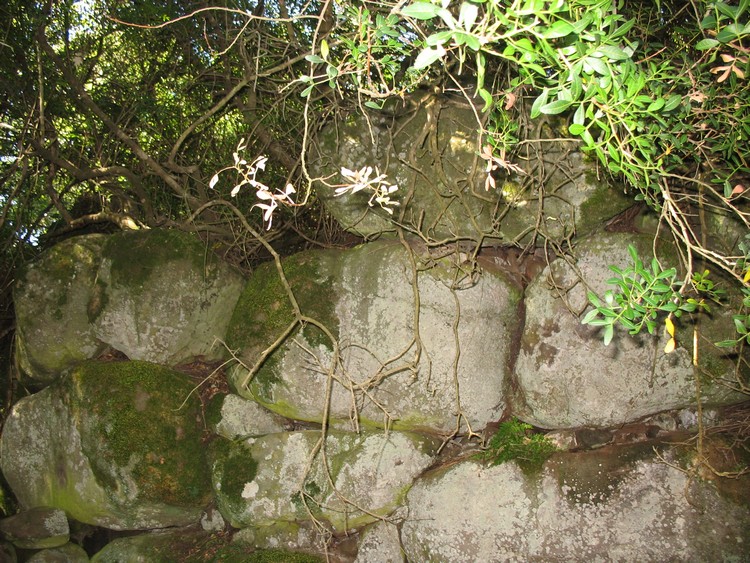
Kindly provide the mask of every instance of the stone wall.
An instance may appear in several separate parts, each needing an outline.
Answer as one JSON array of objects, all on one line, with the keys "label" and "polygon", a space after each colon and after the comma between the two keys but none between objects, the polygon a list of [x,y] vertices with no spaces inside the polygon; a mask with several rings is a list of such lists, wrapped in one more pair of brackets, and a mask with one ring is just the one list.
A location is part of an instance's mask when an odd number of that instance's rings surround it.
[{"label": "stone wall", "polygon": [[[195,553],[222,553],[244,562],[253,550],[272,550],[281,561],[329,559],[370,563],[385,561],[744,560],[750,519],[747,481],[729,487],[696,471],[694,446],[685,440],[694,432],[697,376],[703,410],[714,413],[746,399],[716,379],[732,369],[732,359],[702,347],[696,366],[690,340],[681,337],[679,350],[665,355],[663,337],[617,335],[607,348],[596,330],[579,324],[586,302],[581,278],[601,292],[607,264],[626,265],[628,243],[648,250],[648,236],[597,231],[578,242],[576,270],[561,258],[543,265],[530,280],[519,277],[503,252],[487,252],[472,269],[463,253],[441,256],[421,245],[384,240],[345,250],[308,251],[283,260],[284,276],[304,317],[300,323],[274,263],[259,267],[247,281],[211,256],[194,237],[174,232],[150,232],[73,238],[50,250],[21,274],[15,294],[18,314],[17,356],[27,384],[36,391],[13,406],[0,439],[0,468],[28,518],[0,521],[0,531],[19,548],[68,549],[84,562],[89,557],[74,548],[83,541],[63,525],[45,533],[46,509],[62,510],[72,530],[88,525],[115,531],[175,529],[119,538],[93,557],[93,561],[156,560],[202,561]],[[561,449],[535,471],[513,461],[493,467],[476,456],[499,421],[514,416],[544,430]]]}]

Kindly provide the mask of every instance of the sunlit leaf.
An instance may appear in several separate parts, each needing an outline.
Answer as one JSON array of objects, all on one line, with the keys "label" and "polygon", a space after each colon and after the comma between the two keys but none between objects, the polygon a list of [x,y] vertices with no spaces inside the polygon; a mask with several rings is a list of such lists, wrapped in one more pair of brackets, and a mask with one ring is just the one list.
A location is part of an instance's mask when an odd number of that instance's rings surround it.
[{"label": "sunlit leaf", "polygon": [[430,66],[434,63],[442,58],[446,54],[446,50],[440,45],[433,47],[429,47],[421,51],[414,62],[414,68],[418,70]]},{"label": "sunlit leaf", "polygon": [[568,100],[555,100],[555,101],[545,104],[538,109],[542,114],[553,115],[559,114],[565,111],[572,105],[572,101]]},{"label": "sunlit leaf", "polygon": [[428,20],[436,17],[441,10],[441,6],[425,1],[417,1],[401,9],[401,13],[406,16],[419,20]]}]

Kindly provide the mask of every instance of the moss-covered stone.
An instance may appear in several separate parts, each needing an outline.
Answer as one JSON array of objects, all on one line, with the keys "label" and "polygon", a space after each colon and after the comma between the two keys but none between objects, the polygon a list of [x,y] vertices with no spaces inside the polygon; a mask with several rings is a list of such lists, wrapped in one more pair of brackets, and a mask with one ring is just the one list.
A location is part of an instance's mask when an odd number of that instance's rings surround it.
[{"label": "moss-covered stone", "polygon": [[[214,488],[221,515],[236,528],[263,527],[308,522],[311,514],[320,521],[328,521],[338,532],[354,528],[392,512],[403,498],[414,477],[429,465],[440,442],[421,436],[399,432],[362,434],[328,431],[325,446],[327,469],[323,464],[319,447],[320,431],[275,433],[239,442],[216,440],[211,449]],[[342,496],[350,500],[354,505],[342,500]],[[335,485],[337,493],[330,486],[331,480]],[[368,512],[361,511],[358,507],[366,507]],[[309,458],[317,450],[316,458]]]},{"label": "moss-covered stone", "polygon": [[81,417],[81,444],[84,453],[91,462],[94,473],[100,482],[111,488],[122,488],[120,468],[130,467],[132,493],[142,501],[155,501],[177,506],[202,506],[206,501],[210,481],[201,439],[202,429],[199,425],[201,405],[193,391],[194,385],[181,374],[160,366],[143,362],[98,363],[88,362],[73,371],[71,376],[72,404],[73,412],[87,413]]},{"label": "moss-covered stone", "polygon": [[14,290],[14,299],[16,315],[16,356],[23,376],[35,384],[48,384],[73,365],[96,355],[105,348],[105,344],[98,339],[90,322],[89,307],[101,260],[101,250],[106,238],[98,234],[68,239],[45,252],[19,272]]},{"label": "moss-covered stone", "polygon": [[92,563],[120,563],[132,561],[147,561],[151,563],[237,563],[260,562],[306,563],[318,563],[321,559],[312,555],[279,549],[268,550],[256,549],[253,545],[242,542],[232,542],[229,535],[224,533],[208,533],[198,529],[187,529],[155,532],[117,539],[111,542],[91,559]]},{"label": "moss-covered stone", "polygon": [[4,474],[22,506],[49,506],[63,509],[77,521],[117,529],[163,527],[195,523],[211,496],[210,477],[201,440],[203,428],[199,400],[191,393],[193,385],[181,374],[156,365],[143,362],[100,363],[87,361],[58,383],[17,403],[6,423],[0,443],[0,460]]},{"label": "moss-covered stone", "polygon": [[[231,349],[240,350],[240,357],[247,366],[253,366],[259,355],[273,344],[295,320],[295,314],[288,294],[274,262],[267,262],[258,268],[246,285],[237,303],[227,330],[227,344]],[[283,264],[284,275],[295,296],[302,315],[322,323],[338,339],[339,320],[335,312],[333,284],[338,268],[335,251],[309,251],[286,258]],[[246,380],[247,370],[241,367],[235,368],[230,374],[230,381],[241,395],[251,397],[264,405],[275,404],[274,387],[283,384],[277,373],[279,359],[283,354],[281,345],[266,361],[254,376],[254,389],[249,392],[242,387]],[[331,352],[333,344],[325,334],[314,326],[307,324],[293,330],[286,342],[302,339],[314,348],[320,347]],[[284,412],[274,409],[283,416],[294,418],[295,412]]]},{"label": "moss-covered stone", "polygon": [[[394,241],[379,241],[344,251],[315,251],[285,259],[284,265],[304,315],[318,319],[338,338],[340,362],[333,355],[330,343],[309,324],[279,344],[248,382],[248,370],[294,321],[274,268],[268,265],[249,281],[229,329],[237,338],[230,343],[245,364],[232,369],[229,377],[238,394],[256,401],[284,417],[320,423],[325,412],[335,421],[345,424],[351,420],[355,400],[358,420],[363,426],[381,427],[385,425],[402,430],[449,430],[455,428],[456,380],[458,376],[464,418],[473,427],[482,427],[502,413],[502,381],[510,363],[510,343],[517,330],[520,289],[496,271],[484,271],[473,286],[453,291],[450,286],[465,275],[451,258],[433,259]],[[330,402],[325,394],[330,369],[335,370]],[[282,309],[287,309],[282,321],[273,320]],[[419,316],[419,335],[415,334],[417,309]],[[412,364],[417,355],[417,335],[420,346],[419,360]],[[268,325],[277,327],[268,333]]]},{"label": "moss-covered stone", "polygon": [[[257,352],[263,350],[280,336],[295,319],[294,311],[288,294],[274,262],[267,262],[258,267],[246,285],[236,305],[227,332],[227,343],[230,348]],[[332,291],[332,282],[335,266],[332,257],[332,251],[323,253],[310,251],[297,254],[283,260],[284,275],[292,290],[303,315],[323,322],[336,337],[338,333],[338,322],[333,312],[333,305],[330,299],[322,299],[322,295],[330,295]],[[331,344],[317,328],[311,327],[305,329],[305,336],[311,341],[331,347]]]},{"label": "moss-covered stone", "polygon": [[203,271],[205,276],[217,266],[218,259],[214,254],[206,249],[205,244],[191,234],[165,229],[155,229],[132,232],[121,232],[108,236],[102,250],[102,258],[111,262],[111,284],[125,286],[135,291],[141,290],[150,278],[167,264],[186,259],[190,260],[197,271]]},{"label": "moss-covered stone", "polygon": [[[423,92],[419,101],[407,101],[400,111],[372,112],[332,123],[318,134],[317,153],[311,155],[310,164],[315,176],[338,178],[342,166],[356,171],[368,165],[387,175],[388,182],[400,187],[390,197],[399,203],[398,220],[434,240],[472,239],[486,245],[532,241],[537,228],[547,238],[561,238],[590,231],[632,204],[631,198],[616,189],[609,190],[605,179],[589,172],[596,166],[568,143],[555,141],[558,129],[565,126],[561,120],[553,118],[526,132],[528,141],[542,141],[545,150],[523,156],[508,154],[507,158],[524,172],[518,174],[504,169],[493,172],[496,188],[486,190],[487,171],[477,156],[483,148],[477,144],[477,125],[475,108],[441,96],[425,96]],[[320,200],[346,230],[368,237],[395,231],[393,216],[370,201],[371,194],[365,190],[338,198],[330,182],[315,185]],[[508,123],[517,117],[505,115],[503,120]],[[598,205],[589,199],[605,203]]]}]

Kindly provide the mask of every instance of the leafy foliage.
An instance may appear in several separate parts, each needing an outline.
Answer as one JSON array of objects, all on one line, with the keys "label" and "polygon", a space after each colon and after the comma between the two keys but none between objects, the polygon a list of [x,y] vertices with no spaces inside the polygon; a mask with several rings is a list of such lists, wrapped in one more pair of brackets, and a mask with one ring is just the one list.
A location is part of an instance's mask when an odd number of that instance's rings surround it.
[{"label": "leafy foliage", "polygon": [[[631,245],[627,248],[634,264],[624,270],[612,265],[609,269],[617,275],[606,282],[618,290],[607,290],[602,300],[594,292],[588,292],[588,299],[595,307],[582,319],[583,323],[604,328],[604,344],[608,345],[613,337],[615,325],[619,323],[633,335],[639,334],[645,327],[650,334],[654,334],[657,324],[657,318],[661,312],[678,318],[685,312],[693,312],[699,309],[709,310],[709,306],[704,301],[693,298],[685,298],[675,289],[683,286],[682,282],[677,281],[677,272],[675,268],[663,269],[659,261],[654,257],[649,267],[645,267],[635,248]],[[708,272],[704,272],[695,283],[701,287],[716,300],[720,295],[717,290],[713,290],[713,284],[707,277]],[[674,328],[668,330],[674,337]]]},{"label": "leafy foliage", "polygon": [[493,465],[498,465],[510,461],[516,461],[523,470],[532,471],[540,469],[548,458],[557,450],[556,446],[542,434],[531,434],[532,426],[514,419],[500,424],[498,429],[492,437],[483,451],[477,455],[478,459],[489,462]]}]

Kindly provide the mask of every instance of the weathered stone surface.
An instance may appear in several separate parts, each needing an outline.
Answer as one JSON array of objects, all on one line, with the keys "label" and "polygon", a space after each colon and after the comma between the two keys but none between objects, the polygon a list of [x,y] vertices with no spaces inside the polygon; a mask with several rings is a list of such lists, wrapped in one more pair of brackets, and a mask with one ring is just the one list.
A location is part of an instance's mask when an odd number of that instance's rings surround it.
[{"label": "weathered stone surface", "polygon": [[199,401],[191,392],[193,385],[180,374],[165,368],[143,362],[98,363],[87,362],[74,369],[70,376],[47,388],[16,403],[5,424],[0,442],[0,461],[5,478],[23,507],[48,506],[63,509],[77,521],[116,529],[157,528],[195,523],[211,496],[210,479],[201,441],[202,426]]},{"label": "weathered stone surface", "polygon": [[356,558],[354,563],[407,563],[401,546],[398,529],[395,524],[384,521],[380,521],[370,526],[363,531]]},{"label": "weathered stone surface", "polygon": [[653,458],[651,445],[616,450],[557,455],[547,462],[542,474],[525,476],[514,462],[488,468],[470,460],[439,470],[420,479],[407,494],[409,514],[401,529],[401,540],[409,561],[450,563],[470,561],[495,562],[600,561],[742,561],[746,557],[750,531],[750,516],[747,509],[719,495],[711,484],[694,478]]},{"label": "weathered stone surface", "polygon": [[97,337],[131,358],[175,366],[194,357],[221,358],[226,352],[215,341],[224,337],[227,324],[244,285],[244,279],[205,248],[205,244],[189,234],[172,231],[153,230],[116,234],[108,238],[103,248],[101,265],[97,281],[102,292],[101,309],[90,308]]},{"label": "weathered stone surface", "polygon": [[267,434],[277,432],[281,432],[285,430],[281,417],[272,413],[254,401],[243,398],[238,395],[232,393],[222,396],[217,396],[212,400],[207,417],[213,431],[217,434],[231,440]]},{"label": "weathered stone surface", "polygon": [[10,541],[17,547],[24,549],[41,549],[61,546],[67,543],[69,539],[69,525],[64,511],[56,508],[44,507],[36,507],[24,511],[12,516],[0,520],[0,531],[6,540]]},{"label": "weathered stone surface", "polygon": [[[336,364],[330,404],[331,419],[346,423],[355,415],[365,424],[383,426],[389,418],[397,429],[451,431],[457,426],[459,392],[463,427],[481,428],[490,421],[498,419],[504,408],[503,386],[510,361],[512,342],[520,328],[519,304],[520,290],[499,273],[487,270],[475,283],[467,283],[462,272],[447,259],[431,260],[415,256],[415,265],[401,243],[376,242],[345,251],[315,251],[292,256],[283,265],[303,314],[325,324],[339,341],[341,362]],[[242,365],[232,371],[230,378],[238,392],[291,419],[321,422],[326,406],[326,385],[333,354],[333,343],[317,328],[309,323],[303,330],[295,330],[263,365],[246,390],[242,385],[248,372]],[[230,348],[239,350],[245,366],[253,366],[260,354],[285,332],[294,319],[288,299],[272,263],[256,271],[241,297],[227,335]],[[414,267],[419,267],[417,303],[412,282]],[[419,330],[416,334],[414,310],[418,307]],[[451,283],[464,282],[458,289],[451,290]]]},{"label": "weathered stone surface", "polygon": [[[372,236],[395,230],[392,218],[404,213],[401,222],[437,240],[459,237],[481,240],[485,244],[527,239],[536,226],[550,238],[576,232],[580,235],[593,229],[632,204],[631,199],[597,179],[594,164],[586,161],[572,143],[544,141],[539,150],[509,158],[520,172],[498,171],[497,188],[485,190],[486,161],[479,158],[477,113],[463,100],[431,95],[418,103],[407,101],[407,108],[396,108],[395,112],[372,112],[350,116],[318,133],[318,156],[310,160],[313,172],[326,180],[317,183],[316,188],[322,201],[344,228],[363,236]],[[347,181],[339,174],[342,167],[357,170],[370,166],[387,175],[389,184],[398,184],[399,190],[390,196],[403,207],[396,207],[393,217],[378,206],[368,204],[372,194],[366,190],[338,197],[334,195],[335,187]],[[548,138],[559,137],[547,123],[542,126]],[[541,203],[544,219],[538,222]],[[538,130],[528,134],[539,139]]]},{"label": "weathered stone surface", "polygon": [[[700,343],[699,366],[695,370],[692,364],[692,336],[687,315],[679,323],[688,323],[688,330],[680,335],[678,348],[670,355],[663,352],[667,340],[661,326],[654,337],[646,332],[634,337],[619,326],[610,345],[604,347],[600,328],[583,325],[573,312],[587,312],[587,287],[600,296],[611,287],[605,282],[614,275],[607,266],[627,267],[633,264],[627,248],[632,243],[643,257],[652,256],[652,237],[621,233],[601,233],[579,243],[575,248],[576,266],[585,280],[585,285],[564,259],[558,259],[546,268],[527,288],[525,300],[526,320],[515,370],[515,394],[511,402],[516,416],[536,426],[545,428],[606,427],[622,424],[662,411],[687,407],[694,404],[696,391],[694,376],[698,374],[719,375],[732,372],[733,364],[709,343],[724,339],[721,335],[707,328],[717,320],[705,319],[701,325],[701,332],[710,337]],[[741,401],[746,397],[715,381],[705,380],[702,385],[702,396],[707,403],[724,404]],[[663,260],[671,260],[668,253]],[[731,330],[731,321],[725,325]]]},{"label": "weathered stone surface", "polygon": [[88,308],[91,303],[101,256],[101,250],[107,237],[100,235],[91,235],[69,239],[53,247],[24,269],[19,276],[14,291],[14,302],[16,314],[16,355],[22,372],[38,382],[51,382],[64,370],[79,362],[95,356],[106,348],[106,344],[98,340],[88,314]]},{"label": "weathered stone surface", "polygon": [[90,559],[84,548],[72,543],[67,543],[62,546],[43,550],[36,553],[27,559],[26,563],[88,563]]},{"label": "weathered stone surface", "polygon": [[131,358],[175,365],[199,356],[210,358],[222,357],[226,352],[219,346],[214,346],[216,338],[224,339],[226,327],[244,283],[242,277],[216,258],[192,235],[175,231],[150,230],[119,233],[111,236],[91,235],[69,239],[51,249],[30,265],[19,278],[14,294],[18,327],[17,348],[19,363],[24,373],[35,382],[48,383],[80,361],[93,358],[110,346]]},{"label": "weathered stone surface", "polygon": [[313,555],[281,550],[258,550],[255,546],[241,542],[226,543],[226,538],[218,537],[200,530],[189,529],[158,531],[117,539],[108,544],[91,559],[92,563],[159,562],[200,563],[207,561],[218,561],[249,563],[322,563],[323,559]]},{"label": "weathered stone surface", "polygon": [[278,522],[266,525],[255,525],[238,530],[233,537],[233,542],[242,543],[264,550],[295,550],[301,552],[313,554],[318,553],[325,553],[325,538],[316,527],[312,520],[296,522]]},{"label": "weathered stone surface", "polygon": [[[398,432],[360,434],[332,431],[327,438],[325,449],[331,482],[336,486],[336,492],[331,489],[320,453],[311,465],[310,457],[320,438],[320,432],[313,431],[271,434],[237,443],[216,440],[213,445],[213,481],[218,505],[225,519],[234,527],[265,526],[309,520],[309,511],[317,518],[328,521],[336,531],[344,531],[372,521],[393,511],[411,485],[413,479],[427,467],[438,444],[433,440],[421,436]],[[307,510],[299,493],[303,480],[307,503]]]}]

